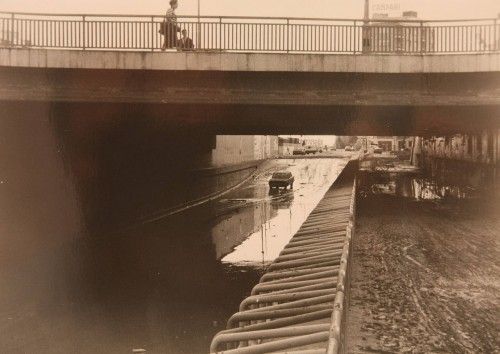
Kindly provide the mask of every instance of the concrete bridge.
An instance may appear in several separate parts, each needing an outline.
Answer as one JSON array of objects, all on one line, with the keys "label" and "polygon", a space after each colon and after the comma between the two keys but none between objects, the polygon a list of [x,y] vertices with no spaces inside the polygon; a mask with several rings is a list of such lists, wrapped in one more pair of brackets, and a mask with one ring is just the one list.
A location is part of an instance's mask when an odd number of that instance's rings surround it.
[{"label": "concrete bridge", "polygon": [[62,112],[66,115],[100,116],[104,119],[131,115],[161,119],[165,122],[193,129],[202,126],[205,132],[234,134],[273,133],[379,135],[432,134],[468,131],[496,126],[500,110],[500,46],[498,42],[500,27],[495,20],[462,21],[457,23],[416,21],[401,23],[354,20],[255,18],[180,18],[177,25],[191,33],[197,46],[193,51],[158,51],[163,37],[157,33],[162,20],[159,16],[142,16],[133,19],[107,15],[73,15],[45,16],[25,14],[5,14],[0,19],[5,27],[13,29],[3,38],[4,48],[0,49],[0,100],[4,102],[34,102],[38,105],[50,105],[52,113]]},{"label": "concrete bridge", "polygon": [[443,133],[472,129],[481,124],[488,125],[498,118],[500,99],[500,53],[460,54],[441,56],[385,55],[272,54],[266,53],[150,53],[29,49],[0,49],[0,100],[5,101],[24,101],[46,102],[62,108],[69,114],[96,114],[120,115],[124,111],[131,112],[140,111],[142,116],[162,117],[178,124],[203,124],[205,128],[221,133],[319,133],[364,135],[391,135]]}]

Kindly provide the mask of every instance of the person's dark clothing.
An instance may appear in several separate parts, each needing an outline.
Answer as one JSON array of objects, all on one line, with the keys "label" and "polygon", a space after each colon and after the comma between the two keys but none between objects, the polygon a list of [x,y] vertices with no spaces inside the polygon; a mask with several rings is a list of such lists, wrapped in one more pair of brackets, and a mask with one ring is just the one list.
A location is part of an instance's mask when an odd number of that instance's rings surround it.
[{"label": "person's dark clothing", "polygon": [[177,32],[181,31],[177,23],[177,18],[173,9],[171,8],[167,11],[164,22],[162,24],[161,33],[164,37],[164,42],[162,48],[163,50],[167,48],[172,48],[176,47],[178,39],[177,38]]},{"label": "person's dark clothing", "polygon": [[163,47],[166,48],[175,48],[178,39],[177,38],[178,27],[175,23],[167,22],[165,28],[164,40],[164,44]]},{"label": "person's dark clothing", "polygon": [[177,46],[181,50],[191,50],[195,47],[194,46],[192,39],[188,37],[179,39]]}]

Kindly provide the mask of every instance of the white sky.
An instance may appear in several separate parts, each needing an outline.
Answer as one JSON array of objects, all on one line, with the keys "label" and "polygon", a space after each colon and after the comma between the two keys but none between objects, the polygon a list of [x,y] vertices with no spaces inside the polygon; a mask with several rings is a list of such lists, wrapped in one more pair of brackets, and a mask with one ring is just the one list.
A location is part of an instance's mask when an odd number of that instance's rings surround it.
[{"label": "white sky", "polygon": [[[364,0],[201,0],[201,15],[269,16],[292,17],[361,18],[363,14],[363,8]],[[0,0],[0,11],[38,12],[49,13],[91,13],[112,14],[163,14],[168,7],[168,0],[33,0]],[[500,12],[500,0],[371,0],[372,9],[377,3],[399,4],[401,10],[416,10],[422,19],[496,18]],[[197,0],[179,0],[178,15],[196,15]]]}]

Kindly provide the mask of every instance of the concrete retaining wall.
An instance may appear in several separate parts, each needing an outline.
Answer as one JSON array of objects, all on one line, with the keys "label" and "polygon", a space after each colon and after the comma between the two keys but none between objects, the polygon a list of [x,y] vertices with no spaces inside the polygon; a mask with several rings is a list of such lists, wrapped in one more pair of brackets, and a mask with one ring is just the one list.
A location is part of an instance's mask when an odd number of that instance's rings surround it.
[{"label": "concrete retaining wall", "polygon": [[[70,205],[63,208],[65,213],[71,213],[64,219],[91,229],[113,228],[118,224],[126,224],[153,214],[159,210],[168,209],[215,195],[239,184],[254,172],[262,159],[255,157],[255,140],[271,140],[252,136],[215,137],[208,133],[173,126],[162,120],[154,120],[125,113],[110,117],[102,117],[98,115],[76,114],[71,117],[49,104],[0,103],[0,144],[3,148],[0,154],[0,190],[6,203],[5,212],[22,214],[28,205],[33,215],[43,215],[43,220],[39,220],[39,229],[55,227],[61,215],[60,205]],[[212,163],[213,151],[217,151],[217,139],[225,142],[225,152],[218,155],[218,166]],[[230,144],[235,140],[241,141],[245,149],[241,155]],[[21,224],[29,225],[25,219]],[[23,206],[16,209],[16,203]]]},{"label": "concrete retaining wall", "polygon": [[0,48],[0,66],[44,68],[116,69],[159,70],[243,71],[310,72],[348,72],[373,73],[452,73],[500,71],[500,53],[467,54],[425,55],[351,55],[317,54],[255,53],[238,53],[166,52],[154,52],[71,50]]}]

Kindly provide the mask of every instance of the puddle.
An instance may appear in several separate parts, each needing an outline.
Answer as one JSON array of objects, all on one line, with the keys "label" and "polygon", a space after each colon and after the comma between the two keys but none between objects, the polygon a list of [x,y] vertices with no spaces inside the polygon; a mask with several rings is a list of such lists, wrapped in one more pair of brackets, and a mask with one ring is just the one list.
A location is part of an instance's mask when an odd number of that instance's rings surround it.
[{"label": "puddle", "polygon": [[425,175],[416,169],[400,169],[393,167],[395,171],[379,169],[369,170],[361,170],[359,174],[359,195],[366,197],[370,195],[385,194],[417,200],[431,200],[462,199],[475,198],[479,196],[479,190],[471,185],[463,184],[444,183]]}]

